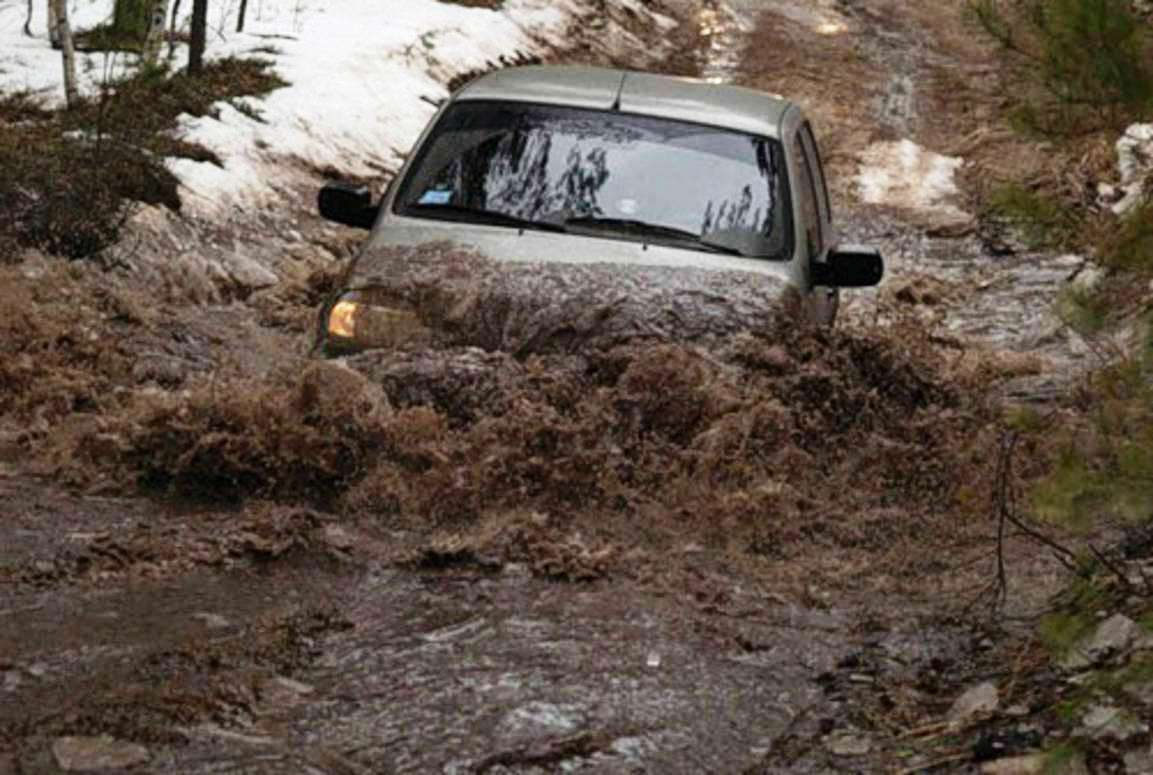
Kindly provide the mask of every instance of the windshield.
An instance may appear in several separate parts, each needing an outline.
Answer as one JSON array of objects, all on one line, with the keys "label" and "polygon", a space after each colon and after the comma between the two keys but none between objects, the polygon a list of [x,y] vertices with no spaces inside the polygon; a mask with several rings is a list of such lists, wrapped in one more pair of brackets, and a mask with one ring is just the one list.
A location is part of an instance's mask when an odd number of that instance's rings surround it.
[{"label": "windshield", "polygon": [[565,230],[686,247],[713,247],[744,256],[768,259],[788,259],[792,250],[786,175],[780,143],[767,138],[697,124],[612,112],[517,103],[465,102],[451,107],[438,123],[401,187],[396,210],[404,215]]}]

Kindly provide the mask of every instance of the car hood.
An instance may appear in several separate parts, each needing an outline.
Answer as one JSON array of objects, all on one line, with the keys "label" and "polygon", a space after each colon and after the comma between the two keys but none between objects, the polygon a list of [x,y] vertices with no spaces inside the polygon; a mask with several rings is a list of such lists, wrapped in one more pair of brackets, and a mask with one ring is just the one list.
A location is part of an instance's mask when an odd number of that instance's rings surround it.
[{"label": "car hood", "polygon": [[637,338],[688,341],[740,332],[768,330],[789,293],[788,265],[621,241],[491,227],[441,228],[388,228],[379,230],[359,257],[346,285],[349,290],[370,289],[379,303],[414,310],[443,346],[466,345],[517,353],[581,349],[586,346],[607,347]]}]

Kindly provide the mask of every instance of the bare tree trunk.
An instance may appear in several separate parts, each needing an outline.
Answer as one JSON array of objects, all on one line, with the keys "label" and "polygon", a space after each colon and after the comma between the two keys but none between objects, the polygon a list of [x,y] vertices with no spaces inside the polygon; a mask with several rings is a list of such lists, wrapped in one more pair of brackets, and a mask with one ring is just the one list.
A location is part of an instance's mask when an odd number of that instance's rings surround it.
[{"label": "bare tree trunk", "polygon": [[27,0],[27,11],[26,20],[23,29],[24,34],[29,37],[33,37],[31,26],[34,8],[34,0]]},{"label": "bare tree trunk", "polygon": [[181,0],[173,0],[173,5],[171,13],[171,18],[169,32],[168,59],[173,60],[175,56],[176,42],[178,27],[178,22]]},{"label": "bare tree trunk", "polygon": [[154,64],[158,58],[163,41],[166,19],[167,21],[168,0],[153,0],[149,9],[146,32],[142,49],[142,59],[145,63]]},{"label": "bare tree trunk", "polygon": [[50,0],[50,5],[53,10],[55,19],[55,36],[60,42],[63,64],[63,76],[67,108],[73,108],[78,103],[79,99],[76,77],[75,55],[72,34],[67,14],[67,0]]},{"label": "bare tree trunk", "polygon": [[47,23],[49,40],[54,49],[61,49],[61,42],[59,38],[58,25],[57,8],[55,0],[47,0]]},{"label": "bare tree trunk", "polygon": [[203,69],[203,61],[206,44],[207,30],[207,0],[193,0],[193,6],[191,24],[190,52],[188,66],[188,74],[197,76]]},{"label": "bare tree trunk", "polygon": [[237,33],[242,33],[244,30],[247,8],[248,4],[248,0],[240,0],[238,16]]}]

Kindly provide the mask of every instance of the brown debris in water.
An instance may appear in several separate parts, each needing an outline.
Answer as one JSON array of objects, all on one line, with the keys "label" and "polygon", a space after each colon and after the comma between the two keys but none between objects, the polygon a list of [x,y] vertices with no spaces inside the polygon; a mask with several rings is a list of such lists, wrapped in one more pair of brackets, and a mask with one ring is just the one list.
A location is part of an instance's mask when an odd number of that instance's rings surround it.
[{"label": "brown debris in water", "polygon": [[910,550],[911,545],[962,543],[978,529],[972,513],[985,472],[982,442],[990,415],[950,381],[940,360],[916,342],[881,332],[811,330],[783,325],[767,335],[741,334],[714,339],[709,345],[643,342],[574,353],[541,353],[524,358],[467,348],[438,351],[380,351],[340,362],[313,362],[307,369],[279,379],[222,381],[133,411],[119,431],[126,447],[119,464],[145,482],[186,497],[243,499],[256,496],[317,504],[418,538],[417,563],[488,569],[513,564],[550,579],[585,580],[636,570],[633,549],[655,557],[696,545],[751,564],[806,560],[809,570],[852,576],[881,561],[903,576],[942,566],[939,553]]}]

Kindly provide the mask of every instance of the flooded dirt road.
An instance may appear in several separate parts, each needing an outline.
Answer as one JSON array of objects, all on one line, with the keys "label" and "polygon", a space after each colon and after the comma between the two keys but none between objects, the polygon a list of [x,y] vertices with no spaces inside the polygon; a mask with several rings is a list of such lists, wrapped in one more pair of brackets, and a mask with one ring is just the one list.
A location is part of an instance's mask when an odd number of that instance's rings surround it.
[{"label": "flooded dirt road", "polygon": [[[1003,659],[966,604],[977,600],[989,571],[985,408],[945,381],[940,361],[850,327],[848,332],[765,341],[736,337],[715,353],[672,347],[520,361],[476,350],[359,366],[387,389],[378,395],[343,374],[312,383],[296,353],[263,357],[260,375],[185,384],[94,423],[73,452],[89,457],[53,462],[76,489],[22,471],[18,445],[0,470],[0,773],[49,773],[104,768],[166,773],[597,772],[799,772],[913,770],[935,759],[901,735],[940,718],[971,678]],[[918,89],[938,56],[899,5],[743,0],[731,7],[706,2],[696,17],[702,75],[804,96],[826,137],[844,239],[882,246],[894,272],[882,295],[846,298],[846,314],[857,321],[923,316],[964,350],[975,347],[1029,356],[1006,367],[1009,393],[1043,400],[1079,352],[1049,314],[1049,303],[1076,261],[1031,254],[993,256],[951,191],[940,201],[898,203],[889,184],[876,202],[864,203],[860,172],[905,138],[951,154]],[[306,338],[317,289],[290,300],[252,299],[262,325],[291,323]],[[221,335],[185,346],[190,359],[216,348],[244,349]],[[148,493],[116,487],[125,468]],[[324,387],[354,406],[334,413]],[[214,501],[189,485],[217,483]],[[845,93],[861,92],[845,119]]]},{"label": "flooded dirt road", "polygon": [[865,4],[844,0],[812,0],[803,4],[772,0],[737,0],[702,11],[700,21],[707,43],[703,72],[711,81],[740,83],[793,96],[808,110],[827,146],[824,150],[833,172],[839,235],[844,243],[878,246],[886,258],[888,278],[882,290],[845,294],[845,317],[866,322],[893,320],[881,302],[896,299],[897,307],[928,324],[959,353],[976,350],[980,357],[999,361],[1004,371],[1003,392],[1014,401],[1045,402],[1055,399],[1094,362],[1092,350],[1058,315],[1057,300],[1087,264],[1081,256],[1051,254],[1005,243],[1005,234],[992,235],[961,187],[969,159],[995,131],[991,126],[987,96],[957,82],[991,80],[981,41],[955,8],[935,17],[919,4]]}]

